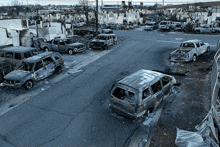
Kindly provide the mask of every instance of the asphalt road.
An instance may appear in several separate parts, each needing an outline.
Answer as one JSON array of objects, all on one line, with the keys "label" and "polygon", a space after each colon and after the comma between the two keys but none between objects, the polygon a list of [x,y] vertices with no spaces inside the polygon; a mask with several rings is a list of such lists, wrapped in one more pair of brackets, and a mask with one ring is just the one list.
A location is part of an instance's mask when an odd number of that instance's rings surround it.
[{"label": "asphalt road", "polygon": [[59,82],[22,104],[1,116],[0,117],[0,146],[5,147],[15,146],[18,147],[44,147],[51,146],[68,147],[97,146],[110,147],[114,146],[118,147],[127,146],[127,142],[135,131],[145,128],[136,122],[126,119],[116,117],[110,114],[108,109],[109,91],[114,81],[132,73],[140,69],[161,70],[165,70],[169,66],[167,58],[170,52],[178,48],[180,42],[191,39],[200,39],[211,44],[211,49],[216,50],[215,46],[219,36],[215,35],[187,35],[180,33],[159,32],[157,31],[145,32],[140,29],[136,29],[131,31],[115,31],[116,35],[121,39],[122,45],[117,49],[110,52],[92,63],[81,69],[82,71],[75,73]]}]

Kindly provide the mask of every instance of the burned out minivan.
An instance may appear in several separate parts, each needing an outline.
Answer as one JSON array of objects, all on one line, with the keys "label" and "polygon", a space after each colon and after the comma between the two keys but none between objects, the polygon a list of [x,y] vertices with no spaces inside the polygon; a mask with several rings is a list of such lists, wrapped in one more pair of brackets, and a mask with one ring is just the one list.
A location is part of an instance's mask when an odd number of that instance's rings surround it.
[{"label": "burned out minivan", "polygon": [[157,72],[153,71],[147,70],[142,69],[118,81],[116,81],[111,90],[110,93],[111,96],[109,109],[113,112],[115,112],[126,117],[133,118],[137,118],[143,116],[148,110],[152,111],[167,95],[169,95],[173,86],[176,82],[175,78],[171,76]]},{"label": "burned out minivan", "polygon": [[115,34],[100,34],[94,38],[90,43],[90,45],[89,45],[91,49],[96,50],[103,50],[107,49],[111,46],[117,44],[117,38]]},{"label": "burned out minivan", "polygon": [[64,65],[64,63],[60,54],[56,52],[55,53],[51,52],[45,52],[29,58],[25,59],[20,62],[16,68],[16,69],[4,76],[4,82],[0,85],[3,86],[18,88],[23,87],[26,89],[31,89],[36,82],[44,79],[55,73],[61,73]]}]

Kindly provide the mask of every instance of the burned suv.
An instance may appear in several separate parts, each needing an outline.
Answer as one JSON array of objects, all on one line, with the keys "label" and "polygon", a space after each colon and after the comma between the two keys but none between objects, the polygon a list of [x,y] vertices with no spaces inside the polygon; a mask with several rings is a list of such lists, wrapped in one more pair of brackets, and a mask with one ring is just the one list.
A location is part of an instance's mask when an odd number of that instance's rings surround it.
[{"label": "burned suv", "polygon": [[147,70],[140,70],[118,81],[116,81],[112,88],[110,92],[111,97],[110,102],[110,110],[112,111],[130,118],[137,118],[143,116],[148,110],[151,111],[158,106],[161,101],[168,95],[170,94],[173,84],[177,82],[176,81],[174,77],[168,75],[153,71]]},{"label": "burned suv", "polygon": [[37,49],[35,48],[29,47],[15,46],[11,46],[13,47],[8,47],[0,50],[0,82],[3,82],[3,78],[7,73],[11,72],[22,59],[25,59],[33,56],[39,53]]},{"label": "burned suv", "polygon": [[90,42],[90,48],[96,50],[101,50],[108,49],[108,47],[113,45],[116,44],[117,44],[117,38],[115,34],[99,34],[97,37]]},{"label": "burned suv", "polygon": [[64,65],[64,63],[62,59],[60,53],[46,52],[45,53],[39,54],[35,56],[22,60],[15,70],[9,73],[5,76],[4,77],[4,81],[1,85],[1,86],[5,86],[18,88],[23,86],[25,89],[29,89],[33,87],[34,83],[41,80],[46,78],[51,75],[55,73],[61,73]]}]

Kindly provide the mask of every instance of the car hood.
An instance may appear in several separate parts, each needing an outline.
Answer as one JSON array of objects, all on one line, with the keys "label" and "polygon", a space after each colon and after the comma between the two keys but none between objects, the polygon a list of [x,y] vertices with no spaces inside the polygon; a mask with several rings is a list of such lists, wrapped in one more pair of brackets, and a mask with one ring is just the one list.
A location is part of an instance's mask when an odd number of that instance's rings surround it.
[{"label": "car hood", "polygon": [[31,73],[30,71],[16,70],[13,71],[9,73],[5,76],[4,75],[4,79],[9,80],[20,80],[24,78]]}]

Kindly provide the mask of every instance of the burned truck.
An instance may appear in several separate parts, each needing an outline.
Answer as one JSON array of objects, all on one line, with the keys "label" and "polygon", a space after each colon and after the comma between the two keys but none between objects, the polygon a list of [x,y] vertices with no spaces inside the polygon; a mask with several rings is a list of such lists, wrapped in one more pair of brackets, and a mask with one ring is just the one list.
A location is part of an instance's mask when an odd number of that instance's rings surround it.
[{"label": "burned truck", "polygon": [[210,47],[208,43],[205,43],[200,40],[189,40],[180,44],[180,48],[172,52],[169,57],[171,62],[185,62],[196,61],[199,55],[201,55],[210,50]]},{"label": "burned truck", "polygon": [[39,52],[36,48],[28,47],[16,46],[12,46],[14,47],[8,47],[1,50],[0,51],[0,82],[2,82],[4,76],[8,73],[15,69],[16,65],[23,59],[25,59],[33,56],[39,54]]},{"label": "burned truck", "polygon": [[26,89],[31,89],[36,82],[42,80],[55,73],[59,74],[60,73],[61,73],[64,66],[64,63],[60,54],[56,52],[55,53],[51,52],[45,52],[29,58],[25,59],[20,62],[16,68],[16,69],[4,76],[4,82],[0,84],[2,85],[0,86],[5,86],[14,88],[18,88],[23,87]]},{"label": "burned truck", "polygon": [[83,43],[77,43],[79,42],[74,43],[70,43],[71,38],[56,38],[58,39],[54,39],[50,42],[52,43],[42,42],[41,41],[40,48],[43,49],[45,51],[56,51],[62,53],[67,53],[71,55],[74,53],[80,53],[86,51],[86,48]]},{"label": "burned truck", "polygon": [[113,45],[117,44],[117,38],[115,34],[100,34],[90,42],[90,48],[94,50],[102,50],[109,49],[107,48]]},{"label": "burned truck", "polygon": [[153,111],[159,104],[161,102],[165,99],[165,97],[169,95],[173,86],[176,82],[175,78],[171,76],[157,72],[148,70],[144,70],[142,69],[120,80],[115,82],[115,83],[110,91],[111,98],[110,101],[110,105],[109,107],[110,111],[114,113],[114,112],[129,118],[137,118],[143,116],[146,112],[151,111]]}]

